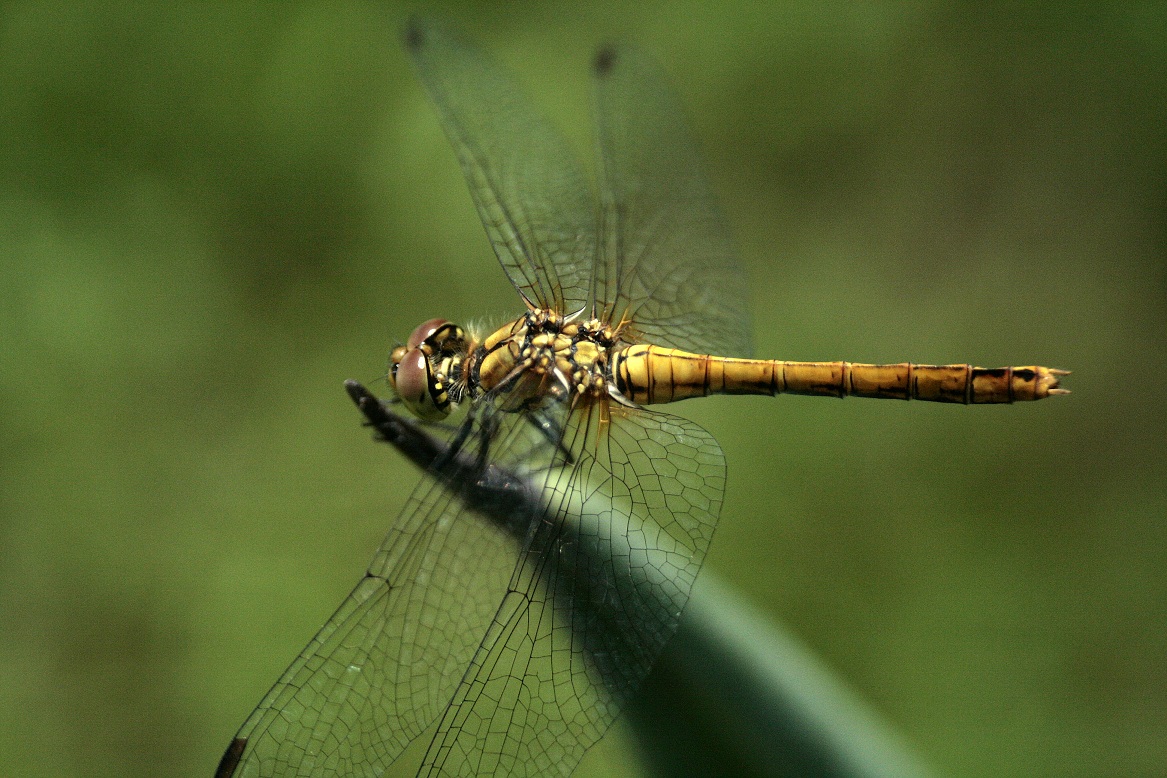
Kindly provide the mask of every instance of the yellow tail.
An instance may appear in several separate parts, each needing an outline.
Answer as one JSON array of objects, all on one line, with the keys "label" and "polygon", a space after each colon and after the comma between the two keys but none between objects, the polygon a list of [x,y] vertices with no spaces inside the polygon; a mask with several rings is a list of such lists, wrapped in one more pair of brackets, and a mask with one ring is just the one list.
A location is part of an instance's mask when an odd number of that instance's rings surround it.
[{"label": "yellow tail", "polygon": [[647,345],[634,345],[616,354],[612,360],[612,375],[616,388],[627,400],[642,405],[664,403],[713,394],[797,394],[842,397],[851,396],[975,404],[1036,400],[1069,392],[1058,384],[1067,371],[1037,366],[985,368],[964,364],[948,365],[923,365],[908,363],[877,365],[842,362],[802,362],[739,359],[693,354],[679,350]]}]

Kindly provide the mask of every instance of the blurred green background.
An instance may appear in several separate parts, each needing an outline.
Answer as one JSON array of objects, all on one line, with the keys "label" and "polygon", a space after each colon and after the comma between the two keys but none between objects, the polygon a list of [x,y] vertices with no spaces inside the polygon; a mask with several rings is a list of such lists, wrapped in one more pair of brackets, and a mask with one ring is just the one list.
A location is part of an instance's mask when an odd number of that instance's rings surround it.
[{"label": "blurred green background", "polygon": [[[587,64],[595,44],[612,37],[638,42],[664,62],[687,106],[752,280],[757,354],[790,359],[1043,364],[1073,369],[1071,396],[1034,405],[978,408],[796,398],[720,398],[680,407],[719,437],[730,463],[727,501],[708,566],[802,638],[945,775],[998,776],[1161,774],[1167,764],[1167,462],[1164,373],[1167,345],[1167,15],[1162,4],[911,4],[571,3],[442,7],[515,71],[590,163]],[[209,775],[238,725],[356,581],[418,476],[360,426],[341,379],[376,380],[392,345],[428,316],[499,321],[520,309],[489,249],[456,165],[398,41],[408,9],[363,3],[192,5],[12,2],[0,7],[0,773],[8,775]],[[608,738],[584,760],[591,774],[636,767],[620,735]]]}]

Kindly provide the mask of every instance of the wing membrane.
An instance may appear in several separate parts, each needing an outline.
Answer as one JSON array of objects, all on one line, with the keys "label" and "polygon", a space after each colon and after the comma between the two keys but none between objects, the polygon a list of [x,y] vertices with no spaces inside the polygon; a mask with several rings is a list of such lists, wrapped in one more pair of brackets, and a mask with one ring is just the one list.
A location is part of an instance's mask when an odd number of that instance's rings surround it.
[{"label": "wing membrane", "polygon": [[[223,776],[381,775],[428,726],[438,725],[421,770],[428,775],[529,774],[570,771],[609,726],[673,634],[716,525],[724,488],[725,462],[717,442],[699,426],[681,418],[597,402],[581,404],[573,413],[554,397],[521,413],[505,413],[506,397],[477,397],[469,416],[411,496],[361,582],[246,721],[220,769]],[[652,63],[632,50],[606,50],[597,61],[597,107],[601,189],[599,262],[594,202],[564,143],[498,66],[456,34],[430,23],[414,21],[407,34],[410,50],[460,161],[488,236],[508,277],[530,304],[570,314],[591,302],[595,315],[628,324],[627,336],[700,352],[747,355],[750,346],[744,279],[703,175],[681,112]]]},{"label": "wing membrane", "polygon": [[[247,743],[238,766],[228,776],[380,775],[447,706],[502,601],[516,565],[517,539],[538,509],[538,503],[515,501],[518,509],[483,504],[480,487],[487,462],[538,462],[553,455],[553,449],[520,414],[492,414],[486,409],[464,423],[474,427],[459,455],[480,471],[478,479],[463,472],[429,473],[415,490],[360,583],[262,701],[237,735]],[[502,511],[507,524],[490,513]],[[492,419],[493,428],[483,423],[483,417]]]},{"label": "wing membrane", "polygon": [[564,442],[574,463],[549,477],[543,490],[545,519],[535,524],[498,612],[442,720],[422,768],[422,775],[536,775],[569,773],[612,722],[629,696],[634,693],[674,631],[714,531],[724,488],[724,458],[714,438],[692,422],[664,414],[614,409],[610,425],[600,428],[597,413],[574,415]]},{"label": "wing membrane", "polygon": [[604,304],[614,323],[631,320],[633,334],[638,340],[699,352],[748,357],[751,351],[749,318],[747,312],[748,287],[723,219],[700,164],[700,155],[681,108],[659,68],[646,56],[633,48],[602,49],[595,62],[598,168],[600,187],[601,234],[594,299]]},{"label": "wing membrane", "polygon": [[[468,437],[458,457],[480,469],[479,479],[427,476],[416,490],[361,582],[244,724],[237,737],[247,745],[233,776],[382,775],[414,738],[440,716],[440,725],[423,764],[422,775],[539,774],[570,769],[605,731],[673,633],[714,530],[724,487],[724,459],[714,439],[692,422],[664,414],[614,408],[609,424],[600,428],[597,412],[572,415],[558,447],[520,413],[467,420],[482,434]],[[512,503],[482,497],[481,485],[490,481],[540,483],[540,489]]]},{"label": "wing membrane", "polygon": [[418,70],[459,159],[486,232],[508,277],[527,301],[567,314],[584,306],[595,250],[595,214],[591,192],[564,140],[534,108],[511,77],[489,57],[455,33],[431,22],[413,20],[407,31],[407,42]]}]

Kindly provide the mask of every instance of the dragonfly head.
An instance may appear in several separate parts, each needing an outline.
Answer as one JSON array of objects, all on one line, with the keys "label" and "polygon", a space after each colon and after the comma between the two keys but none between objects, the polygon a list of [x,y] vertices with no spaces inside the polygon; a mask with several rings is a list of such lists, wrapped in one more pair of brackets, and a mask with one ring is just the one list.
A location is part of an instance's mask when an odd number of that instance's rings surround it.
[{"label": "dragonfly head", "polygon": [[409,411],[423,420],[434,421],[443,419],[450,414],[453,404],[449,395],[449,371],[458,365],[458,348],[464,339],[461,329],[442,319],[430,319],[415,328],[405,345],[396,347],[391,353],[388,382]]}]

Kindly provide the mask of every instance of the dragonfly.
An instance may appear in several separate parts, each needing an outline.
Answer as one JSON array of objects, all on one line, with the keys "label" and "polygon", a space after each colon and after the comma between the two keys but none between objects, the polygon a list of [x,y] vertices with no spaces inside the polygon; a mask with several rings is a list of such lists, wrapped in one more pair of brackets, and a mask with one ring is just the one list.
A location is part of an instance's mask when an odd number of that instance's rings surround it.
[{"label": "dragonfly", "polygon": [[658,64],[632,46],[603,46],[593,60],[597,152],[596,197],[566,143],[504,68],[447,25],[414,18],[406,28],[405,43],[461,166],[490,244],[524,305],[521,315],[489,333],[435,318],[422,323],[390,355],[391,398],[419,419],[406,423],[355,381],[347,389],[371,426],[416,462],[424,473],[358,585],[246,720],[224,755],[215,776],[383,776],[416,740],[424,747],[417,775],[567,775],[611,725],[674,633],[718,522],[726,481],[726,458],[713,436],[697,424],[654,406],[716,394],[853,396],[977,404],[1036,400],[1068,392],[1059,384],[1066,371],[1045,368],[752,360],[747,281],[700,163],[696,142]]}]

